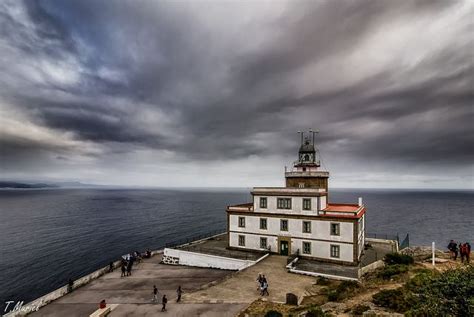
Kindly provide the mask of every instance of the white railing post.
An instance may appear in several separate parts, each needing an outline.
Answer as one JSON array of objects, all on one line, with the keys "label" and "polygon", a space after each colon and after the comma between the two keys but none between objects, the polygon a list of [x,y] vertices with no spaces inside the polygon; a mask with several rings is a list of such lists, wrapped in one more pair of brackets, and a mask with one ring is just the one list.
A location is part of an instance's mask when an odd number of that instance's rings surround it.
[{"label": "white railing post", "polygon": [[435,242],[432,242],[432,265],[435,266]]}]

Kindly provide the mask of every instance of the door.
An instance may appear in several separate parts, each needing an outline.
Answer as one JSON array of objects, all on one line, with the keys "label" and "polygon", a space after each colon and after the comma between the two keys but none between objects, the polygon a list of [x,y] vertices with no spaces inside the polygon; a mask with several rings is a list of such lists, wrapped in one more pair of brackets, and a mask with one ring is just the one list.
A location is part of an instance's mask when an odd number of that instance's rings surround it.
[{"label": "door", "polygon": [[288,241],[280,241],[280,255],[288,256]]}]

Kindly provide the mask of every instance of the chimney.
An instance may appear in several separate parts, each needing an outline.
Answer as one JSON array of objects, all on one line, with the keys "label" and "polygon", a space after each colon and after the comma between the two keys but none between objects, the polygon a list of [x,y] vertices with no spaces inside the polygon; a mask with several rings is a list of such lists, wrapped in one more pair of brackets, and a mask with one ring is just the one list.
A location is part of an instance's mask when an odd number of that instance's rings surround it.
[{"label": "chimney", "polygon": [[363,206],[363,202],[362,197],[359,197],[358,200],[358,204],[359,206]]}]

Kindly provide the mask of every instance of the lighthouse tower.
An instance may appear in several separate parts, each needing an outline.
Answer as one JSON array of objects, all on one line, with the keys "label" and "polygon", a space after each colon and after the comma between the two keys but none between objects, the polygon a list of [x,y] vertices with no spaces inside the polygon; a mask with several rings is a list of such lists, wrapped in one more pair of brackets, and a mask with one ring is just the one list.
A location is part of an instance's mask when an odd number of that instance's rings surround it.
[{"label": "lighthouse tower", "polygon": [[329,172],[320,169],[320,165],[319,154],[314,144],[316,131],[308,131],[311,135],[311,140],[309,137],[305,137],[304,132],[299,132],[301,135],[301,143],[298,154],[298,160],[294,162],[292,170],[288,171],[285,171],[286,187],[293,188],[312,188],[323,189],[326,193],[328,190],[328,184]]}]

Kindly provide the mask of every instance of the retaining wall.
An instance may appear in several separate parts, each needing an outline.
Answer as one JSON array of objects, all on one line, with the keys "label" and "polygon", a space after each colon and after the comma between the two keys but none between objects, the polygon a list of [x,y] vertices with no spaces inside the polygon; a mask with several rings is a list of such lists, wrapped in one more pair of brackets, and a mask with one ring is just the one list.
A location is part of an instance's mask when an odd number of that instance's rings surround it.
[{"label": "retaining wall", "polygon": [[198,267],[215,268],[219,269],[232,270],[241,270],[256,263],[256,261],[236,259],[206,254],[187,251],[177,249],[173,249],[165,248],[164,253],[163,262],[167,264],[182,265]]},{"label": "retaining wall", "polygon": [[359,278],[360,278],[364,275],[370,272],[372,272],[379,268],[383,267],[385,264],[383,260],[379,260],[377,261],[372,263],[359,269],[358,274]]}]

